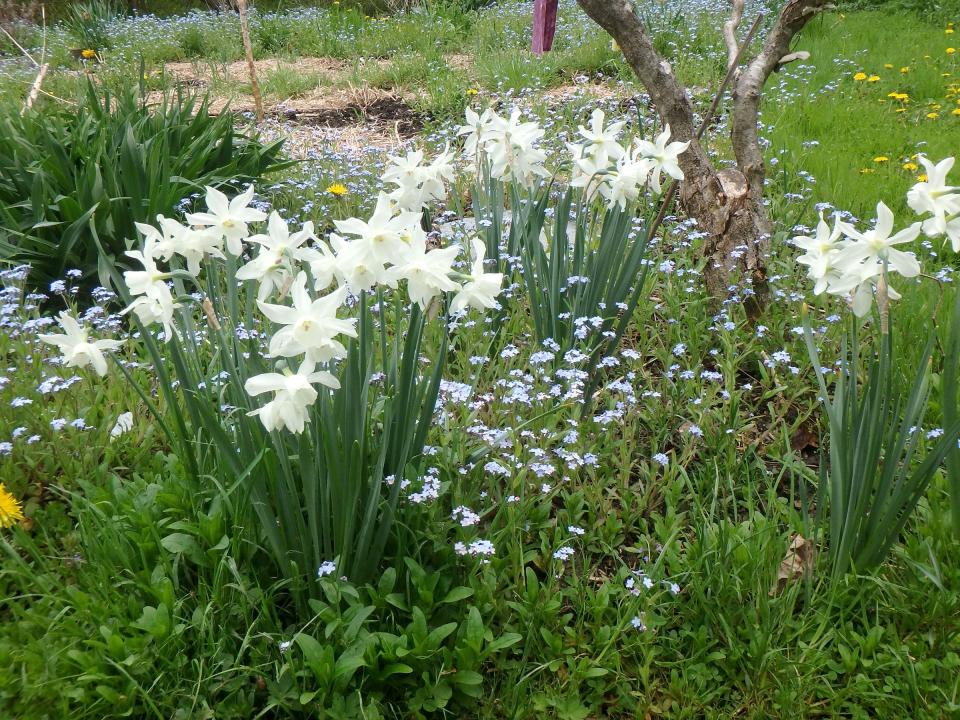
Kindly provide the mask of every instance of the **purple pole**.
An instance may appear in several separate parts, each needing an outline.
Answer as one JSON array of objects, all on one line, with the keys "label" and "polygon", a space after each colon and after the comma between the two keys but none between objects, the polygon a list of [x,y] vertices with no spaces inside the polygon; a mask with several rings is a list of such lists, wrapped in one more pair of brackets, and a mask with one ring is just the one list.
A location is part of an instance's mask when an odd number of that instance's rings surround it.
[{"label": "purple pole", "polygon": [[559,0],[534,0],[532,43],[531,51],[536,55],[542,55],[551,49],[556,29],[557,12]]}]

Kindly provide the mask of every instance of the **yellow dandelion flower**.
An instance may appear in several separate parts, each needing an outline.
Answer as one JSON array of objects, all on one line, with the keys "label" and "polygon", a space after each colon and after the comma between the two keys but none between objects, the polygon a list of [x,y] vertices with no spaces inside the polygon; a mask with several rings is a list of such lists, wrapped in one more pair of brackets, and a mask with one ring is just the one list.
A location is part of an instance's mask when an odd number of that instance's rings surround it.
[{"label": "yellow dandelion flower", "polygon": [[922,173],[917,176],[917,181],[921,182],[925,182],[929,179],[928,178],[927,174],[923,173]]},{"label": "yellow dandelion flower", "polygon": [[884,64],[883,68],[884,67],[886,69],[893,69],[894,66],[893,65],[888,63],[889,64]]},{"label": "yellow dandelion flower", "polygon": [[87,59],[92,59],[96,57],[96,50],[89,48],[87,48],[82,50],[80,54],[82,58]]},{"label": "yellow dandelion flower", "polygon": [[619,45],[615,39],[611,39],[610,45],[610,49],[615,52],[619,51],[620,50],[620,46]]},{"label": "yellow dandelion flower", "polygon": [[866,73],[862,72],[858,72],[852,77],[856,81],[862,81],[866,79],[867,77]]},{"label": "yellow dandelion flower", "polygon": [[873,157],[873,162],[876,163],[883,163],[888,161],[890,159],[886,156],[881,155],[874,158]]},{"label": "yellow dandelion flower", "polygon": [[900,113],[904,113],[906,110],[907,109],[901,107],[895,109],[895,112]]},{"label": "yellow dandelion flower", "polygon": [[880,76],[876,75],[872,75],[867,78],[867,82],[870,83],[874,83],[879,81],[880,80]]},{"label": "yellow dandelion flower", "polygon": [[348,188],[341,183],[334,183],[326,188],[326,192],[327,192],[336,197],[341,197],[345,196],[348,192]]},{"label": "yellow dandelion flower", "polygon": [[956,107],[958,108],[954,108],[951,112],[951,115],[958,116],[960,116],[960,107]]},{"label": "yellow dandelion flower", "polygon": [[936,112],[930,112],[926,114],[926,118],[929,119],[934,120],[938,118],[939,116],[940,115]]},{"label": "yellow dandelion flower", "polygon": [[916,171],[918,168],[918,164],[911,162],[907,162],[902,165],[902,169],[909,171]]},{"label": "yellow dandelion flower", "polygon": [[900,68],[900,73],[902,74],[906,74],[910,72],[910,70],[909,66],[905,66]]},{"label": "yellow dandelion flower", "polygon": [[951,55],[955,53],[956,51],[956,49],[952,47],[948,47],[947,49],[946,47],[946,53],[949,55]]},{"label": "yellow dandelion flower", "polygon": [[945,30],[945,34],[949,35],[954,33],[954,29],[949,27]]},{"label": "yellow dandelion flower", "polygon": [[470,88],[466,90],[466,95],[471,96],[475,96],[480,92],[476,89],[474,88]]},{"label": "yellow dandelion flower", "polygon": [[5,528],[10,527],[24,520],[21,504],[12,494],[7,491],[4,484],[0,482],[0,528]]}]

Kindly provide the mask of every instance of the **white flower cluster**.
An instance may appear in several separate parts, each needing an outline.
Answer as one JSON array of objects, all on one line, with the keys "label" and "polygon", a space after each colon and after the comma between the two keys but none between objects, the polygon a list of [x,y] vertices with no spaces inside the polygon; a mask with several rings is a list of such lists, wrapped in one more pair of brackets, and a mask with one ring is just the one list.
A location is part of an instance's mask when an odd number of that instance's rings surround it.
[{"label": "white flower cluster", "polygon": [[[461,247],[428,250],[426,233],[420,225],[424,203],[446,197],[445,182],[453,178],[448,150],[426,166],[420,151],[393,158],[382,179],[397,186],[391,193],[381,193],[370,219],[352,218],[334,223],[337,231],[325,241],[318,238],[310,221],[294,233],[276,211],[269,215],[250,207],[254,187],[231,200],[214,188],[206,188],[207,212],[187,214],[186,225],[159,215],[159,228],[137,224],[145,239],[142,250],[126,253],[144,268],[123,273],[132,302],[124,312],[134,312],[144,325],[162,323],[167,341],[175,337],[173,322],[175,302],[169,284],[172,274],[158,268],[157,262],[183,257],[189,274],[198,275],[206,258],[242,257],[245,249],[256,248],[256,254],[237,271],[236,279],[257,282],[257,305],[264,316],[281,327],[270,337],[268,358],[300,359],[299,370],[261,374],[248,379],[244,388],[252,396],[273,392],[273,399],[249,414],[258,416],[267,430],[302,432],[317,396],[316,384],[338,389],[339,383],[332,373],[316,366],[346,356],[346,349],[340,338],[356,337],[355,320],[337,317],[350,294],[357,295],[380,285],[395,289],[404,281],[410,300],[425,308],[441,293],[456,292],[450,307],[455,313],[471,307],[482,309],[494,307],[502,282],[502,274],[484,272],[484,244],[477,239],[472,242],[472,265],[467,275],[452,269]],[[250,235],[249,224],[267,220],[266,233]],[[79,345],[82,352],[94,352],[96,346]]]},{"label": "white flower cluster", "polygon": [[689,148],[689,142],[669,142],[671,134],[668,124],[653,142],[639,138],[625,148],[618,140],[625,123],[616,122],[604,127],[605,116],[602,110],[596,109],[592,114],[589,128],[580,125],[579,134],[587,142],[567,144],[573,156],[574,170],[571,185],[586,188],[588,192],[598,191],[611,208],[616,205],[624,209],[628,203],[637,199],[644,188],[649,186],[657,195],[662,191],[661,178],[662,173],[681,181],[684,176],[678,164],[678,157]]},{"label": "white flower cluster", "polygon": [[466,111],[466,124],[458,129],[458,134],[466,136],[465,149],[466,155],[489,159],[491,177],[506,181],[513,179],[522,184],[529,184],[534,176],[546,177],[549,173],[545,168],[546,154],[535,146],[545,132],[536,122],[520,122],[520,111],[515,109],[507,120],[489,108],[479,114],[468,107]]},{"label": "white flower cluster", "polygon": [[[827,293],[849,297],[854,314],[861,318],[870,311],[876,285],[881,277],[892,271],[910,279],[920,274],[920,265],[913,253],[900,250],[894,246],[912,242],[923,232],[930,237],[944,236],[949,239],[955,252],[960,252],[960,188],[946,185],[946,177],[955,162],[952,156],[935,165],[924,157],[919,157],[927,172],[927,180],[915,184],[907,193],[907,204],[919,214],[932,216],[894,233],[894,215],[882,201],[877,204],[877,217],[872,229],[862,232],[837,217],[832,229],[821,216],[814,236],[794,236],[792,243],[806,252],[796,261],[808,267],[808,277],[815,281],[814,294]],[[887,292],[890,300],[900,299],[900,294],[888,285]]]},{"label": "white flower cluster", "polygon": [[397,186],[389,195],[401,209],[420,213],[421,208],[433,201],[443,200],[446,196],[445,182],[451,182],[455,179],[451,155],[447,146],[443,152],[427,165],[423,165],[424,153],[420,150],[409,153],[405,156],[388,156],[391,166],[382,174],[382,179]]},{"label": "white flower cluster", "polygon": [[929,214],[933,216],[923,221],[922,230],[929,237],[945,237],[950,240],[953,251],[960,253],[960,187],[946,185],[946,179],[955,162],[955,157],[948,157],[935,165],[927,159],[921,156],[919,160],[926,170],[927,180],[914,185],[907,194],[907,201],[910,207],[920,215]]},{"label": "white flower cluster", "polygon": [[[689,146],[689,142],[668,142],[671,136],[669,124],[653,142],[638,138],[626,146],[620,144],[619,137],[626,123],[616,122],[604,127],[605,113],[597,108],[592,114],[589,128],[580,125],[579,133],[585,142],[567,144],[573,160],[572,186],[585,188],[588,193],[599,192],[611,208],[617,204],[622,208],[639,197],[644,188],[649,187],[656,193],[662,192],[661,177],[663,173],[677,180],[684,179],[677,159]],[[543,165],[547,156],[535,145],[545,133],[535,122],[520,122],[520,110],[515,110],[507,120],[489,108],[479,114],[468,108],[466,112],[466,124],[459,128],[458,134],[466,136],[465,151],[469,156],[489,160],[491,177],[528,184],[537,176],[550,175]]]},{"label": "white flower cluster", "polygon": [[[853,311],[859,317],[866,315],[871,308],[876,284],[886,272],[893,271],[909,278],[920,274],[920,265],[913,254],[896,249],[895,245],[911,242],[917,238],[921,229],[919,221],[893,235],[894,217],[892,212],[882,201],[877,204],[877,218],[872,229],[860,233],[853,225],[836,219],[832,230],[821,215],[815,236],[795,236],[791,243],[807,252],[796,261],[808,267],[808,276],[815,281],[814,294],[820,294],[825,291],[831,294],[850,297]],[[887,287],[890,299],[896,300],[901,296],[891,287]]]}]

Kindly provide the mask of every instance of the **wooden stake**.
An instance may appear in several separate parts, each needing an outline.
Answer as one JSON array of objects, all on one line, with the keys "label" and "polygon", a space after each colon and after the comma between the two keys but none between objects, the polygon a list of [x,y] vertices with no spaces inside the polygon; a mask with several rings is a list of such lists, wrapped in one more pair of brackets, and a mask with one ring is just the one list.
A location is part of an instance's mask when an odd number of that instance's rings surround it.
[{"label": "wooden stake", "polygon": [[250,78],[252,94],[254,99],[255,109],[255,115],[257,123],[262,123],[264,119],[263,103],[259,85],[257,78],[249,31],[247,8],[247,0],[237,0],[242,37]]},{"label": "wooden stake", "polygon": [[49,68],[49,63],[44,63],[41,67],[33,83],[20,114],[24,116],[31,107],[40,93],[42,83]]},{"label": "wooden stake", "polygon": [[[43,42],[38,72],[20,114],[22,117],[30,109],[41,91],[41,86],[49,68],[49,63],[46,62],[47,38],[45,16],[45,7],[41,5],[41,9],[43,24]],[[21,48],[26,56],[37,65],[37,62]],[[19,43],[18,45],[14,39],[14,43],[19,47]],[[9,37],[9,33],[4,32]]]}]

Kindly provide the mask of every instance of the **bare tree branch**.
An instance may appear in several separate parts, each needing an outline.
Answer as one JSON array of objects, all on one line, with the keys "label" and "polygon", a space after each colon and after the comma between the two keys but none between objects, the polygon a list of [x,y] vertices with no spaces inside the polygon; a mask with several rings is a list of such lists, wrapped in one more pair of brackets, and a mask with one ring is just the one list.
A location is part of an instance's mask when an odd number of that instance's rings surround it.
[{"label": "bare tree branch", "polygon": [[758,125],[761,94],[764,84],[783,58],[790,53],[790,45],[794,37],[814,15],[828,5],[827,0],[788,0],[766,36],[761,52],[749,63],[739,77],[733,93],[734,104],[731,137],[734,153],[739,167],[746,177],[753,197],[758,203],[762,197],[764,175],[765,177],[763,154],[759,142]]},{"label": "bare tree branch", "polygon": [[739,52],[739,45],[737,39],[736,32],[742,20],[744,8],[745,0],[731,0],[732,8],[730,19],[723,26],[723,36],[728,52],[727,66],[728,70],[734,66]]}]

